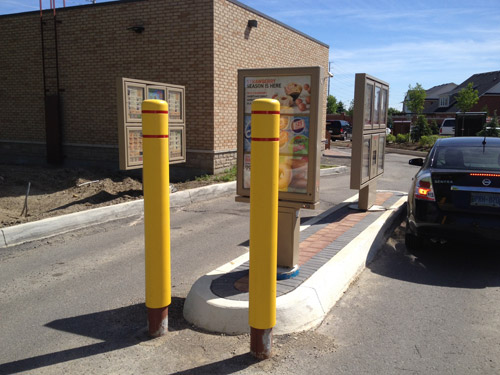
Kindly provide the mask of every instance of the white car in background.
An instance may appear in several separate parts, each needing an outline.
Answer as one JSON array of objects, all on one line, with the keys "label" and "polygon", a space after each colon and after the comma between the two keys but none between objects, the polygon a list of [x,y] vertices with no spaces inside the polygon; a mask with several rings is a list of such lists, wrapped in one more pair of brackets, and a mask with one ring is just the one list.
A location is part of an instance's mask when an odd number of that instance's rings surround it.
[{"label": "white car in background", "polygon": [[442,123],[439,130],[439,135],[446,136],[454,136],[455,134],[455,118],[445,118]]}]

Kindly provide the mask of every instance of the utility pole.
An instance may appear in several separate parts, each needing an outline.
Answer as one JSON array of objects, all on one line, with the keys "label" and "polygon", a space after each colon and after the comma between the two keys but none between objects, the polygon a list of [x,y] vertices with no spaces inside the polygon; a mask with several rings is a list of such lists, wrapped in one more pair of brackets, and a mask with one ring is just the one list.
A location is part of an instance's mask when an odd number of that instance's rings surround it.
[{"label": "utility pole", "polygon": [[[331,78],[330,73],[328,79],[328,83],[327,96],[331,95],[330,94],[330,82]],[[333,62],[334,61],[329,61],[328,72],[329,74],[331,70],[331,65]]]}]

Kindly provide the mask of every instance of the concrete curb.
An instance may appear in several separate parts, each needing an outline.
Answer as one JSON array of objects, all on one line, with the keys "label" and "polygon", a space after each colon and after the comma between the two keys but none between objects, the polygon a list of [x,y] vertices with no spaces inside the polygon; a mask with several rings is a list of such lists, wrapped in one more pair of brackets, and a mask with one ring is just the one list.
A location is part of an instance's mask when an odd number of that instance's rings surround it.
[{"label": "concrete curb", "polygon": [[[11,246],[18,245],[23,243],[46,238],[65,233],[85,227],[104,223],[110,221],[122,219],[135,216],[143,215],[144,203],[142,199],[134,201],[77,212],[60,216],[0,229],[1,233],[0,238],[0,249]],[[177,192],[170,194],[170,202],[171,208],[180,208],[190,204],[215,198],[230,194],[235,194],[236,188],[236,181],[231,182],[211,185]]]},{"label": "concrete curb", "polygon": [[[313,328],[320,324],[326,315],[339,299],[352,282],[364,269],[391,233],[390,229],[401,219],[405,211],[406,196],[402,196],[389,210],[384,213],[334,257],[297,288],[291,292],[277,298],[276,305],[276,316],[277,322],[273,332],[277,334],[284,334],[302,331]],[[247,253],[232,261],[222,266],[197,280],[193,285],[186,299],[184,306],[184,316],[186,320],[199,327],[209,331],[230,334],[241,334],[249,332],[248,319],[248,301],[238,301],[221,298],[212,293],[210,288],[211,282],[222,274],[227,273],[249,259]]]},{"label": "concrete curb", "polygon": [[[0,249],[6,247],[18,245],[23,243],[42,239],[65,233],[85,227],[104,223],[110,221],[122,219],[134,216],[139,216],[143,214],[144,206],[143,199],[78,212],[4,228],[0,228]],[[195,203],[209,200],[231,194],[236,194],[236,181],[231,181],[226,183],[214,184],[197,188],[175,192],[170,195],[170,207],[176,209]],[[323,169],[319,172],[321,176],[345,173],[349,170],[347,167],[342,166],[333,168]]]},{"label": "concrete curb", "polygon": [[338,174],[347,173],[350,171],[350,167],[344,166],[340,166],[338,167],[334,167],[330,168],[320,169],[320,176],[325,176]]},{"label": "concrete curb", "polygon": [[386,153],[393,153],[405,155],[415,156],[419,157],[423,157],[425,158],[427,156],[428,152],[422,151],[408,150],[400,149],[396,148],[386,147]]}]

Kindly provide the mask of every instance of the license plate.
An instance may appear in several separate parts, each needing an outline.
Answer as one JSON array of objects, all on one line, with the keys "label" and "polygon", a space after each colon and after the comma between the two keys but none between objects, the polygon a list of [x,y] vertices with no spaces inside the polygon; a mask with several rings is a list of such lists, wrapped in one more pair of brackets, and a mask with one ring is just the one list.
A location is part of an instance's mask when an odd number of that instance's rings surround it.
[{"label": "license plate", "polygon": [[474,206],[497,207],[500,207],[500,194],[480,193],[476,193],[472,192],[471,195],[471,205]]}]

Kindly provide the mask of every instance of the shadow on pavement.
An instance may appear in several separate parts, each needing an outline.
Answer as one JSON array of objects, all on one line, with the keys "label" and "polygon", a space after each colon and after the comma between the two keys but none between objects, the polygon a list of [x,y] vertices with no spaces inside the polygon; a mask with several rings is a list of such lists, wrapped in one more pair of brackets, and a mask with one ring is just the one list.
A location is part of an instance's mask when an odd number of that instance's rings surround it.
[{"label": "shadow on pavement", "polygon": [[130,190],[117,193],[118,194],[112,194],[105,191],[101,191],[89,197],[72,202],[55,208],[48,211],[51,212],[61,210],[75,205],[79,205],[88,203],[92,204],[96,204],[113,201],[118,198],[126,196],[129,197],[133,197],[137,198],[143,196],[143,191],[139,190],[130,189]]},{"label": "shadow on pavement", "polygon": [[223,375],[232,374],[245,369],[254,364],[260,362],[260,360],[256,359],[250,353],[246,353],[241,355],[235,356],[224,360],[183,371],[174,373],[173,375],[182,375],[205,374],[218,374]]},{"label": "shadow on pavement", "polygon": [[[84,315],[56,320],[49,323],[44,326],[57,330],[103,341],[92,344],[14,361],[0,365],[0,374],[11,374],[35,369],[101,354],[133,346],[150,339],[147,333],[147,310],[144,303],[133,305],[115,309]],[[172,302],[169,308],[169,331],[175,331],[189,328],[189,324],[182,318],[182,310],[185,298],[172,297]]]},{"label": "shadow on pavement", "polygon": [[404,226],[399,226],[394,232],[391,238],[383,247],[373,262],[367,266],[374,273],[388,277],[413,283],[446,287],[476,289],[500,286],[500,252],[495,244],[488,245],[468,244],[454,242],[443,244],[437,244],[427,243],[425,247],[413,252],[408,251],[404,243]]}]

